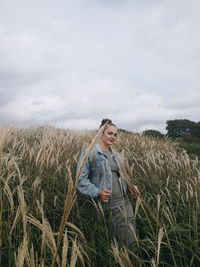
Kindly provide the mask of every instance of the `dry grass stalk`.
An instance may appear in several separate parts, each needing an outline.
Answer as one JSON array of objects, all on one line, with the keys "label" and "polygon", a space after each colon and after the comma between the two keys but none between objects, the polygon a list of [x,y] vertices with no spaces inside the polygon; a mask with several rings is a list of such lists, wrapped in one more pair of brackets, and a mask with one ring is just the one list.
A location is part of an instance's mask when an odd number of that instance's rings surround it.
[{"label": "dry grass stalk", "polygon": [[36,178],[33,183],[32,186],[33,190],[36,191],[41,183],[41,178],[40,177],[36,177]]},{"label": "dry grass stalk", "polygon": [[21,188],[26,179],[25,177],[22,177],[21,173],[17,164],[14,159],[13,161],[13,165],[14,165],[16,170],[18,174],[18,177],[20,182],[19,186],[20,185]]},{"label": "dry grass stalk", "polygon": [[58,235],[57,244],[53,260],[52,265],[53,266],[55,265],[56,257],[57,259],[58,250],[60,246],[64,230],[65,227],[69,216],[75,200],[76,193],[76,189],[72,179],[71,173],[69,167],[68,170],[68,186],[67,193],[65,201],[64,210],[60,225]]},{"label": "dry grass stalk", "polygon": [[[44,208],[43,209],[44,203],[44,193],[42,190],[41,197],[41,201],[40,203],[37,199],[37,207],[41,215],[42,219],[42,224],[44,225],[45,223]],[[40,258],[40,262],[42,262],[43,252],[44,254],[45,241],[45,237],[46,235],[44,229],[42,231],[42,235],[41,242],[42,240],[41,249]]]},{"label": "dry grass stalk", "polygon": [[140,198],[137,198],[136,200],[134,213],[134,217],[136,217],[138,213],[140,205],[141,205],[141,201]]},{"label": "dry grass stalk", "polygon": [[84,241],[85,241],[85,238],[83,234],[78,227],[77,227],[73,224],[69,222],[66,222],[66,226],[68,226],[73,229],[76,234],[77,237],[77,233],[79,237]]},{"label": "dry grass stalk", "polygon": [[24,235],[23,241],[21,245],[18,250],[18,253],[16,261],[16,267],[23,267],[24,265],[24,263],[28,247],[28,240],[27,235]]},{"label": "dry grass stalk", "polygon": [[[55,254],[56,248],[56,242],[54,236],[54,234],[52,230],[50,225],[46,219],[42,224],[39,220],[31,216],[27,216],[27,221],[34,225],[38,228],[43,232],[45,237],[45,241],[47,245],[50,249],[51,250],[53,255]],[[58,255],[56,260],[58,264],[60,263]]]},{"label": "dry grass stalk", "polygon": [[9,127],[1,129],[0,136],[0,153],[1,153],[3,148],[10,136],[13,132],[14,128],[14,126],[9,126]]},{"label": "dry grass stalk", "polygon": [[11,238],[13,230],[14,230],[18,221],[20,217],[20,207],[18,206],[15,217],[14,221],[10,230],[9,238]]},{"label": "dry grass stalk", "polygon": [[156,266],[159,266],[159,262],[160,252],[161,242],[164,235],[163,227],[162,227],[159,229],[158,238],[157,252],[156,259]]},{"label": "dry grass stalk", "polygon": [[67,265],[67,257],[69,244],[67,234],[67,230],[66,228],[65,233],[63,240],[62,255],[62,260],[61,267],[66,267]]},{"label": "dry grass stalk", "polygon": [[154,258],[150,260],[152,261],[150,263],[152,267],[157,267],[156,262],[155,264],[155,259]]},{"label": "dry grass stalk", "polygon": [[79,251],[76,240],[76,238],[73,242],[72,249],[72,253],[70,262],[69,267],[75,267],[77,262],[77,259]]},{"label": "dry grass stalk", "polygon": [[129,254],[127,249],[125,247],[120,249],[117,242],[115,240],[115,243],[111,244],[111,251],[114,257],[117,264],[122,267],[133,267],[135,266],[133,262],[131,260],[129,256],[131,254]]},{"label": "dry grass stalk", "polygon": [[10,188],[7,182],[2,178],[1,180],[3,181],[4,185],[3,190],[9,201],[11,209],[11,213],[14,209],[14,204],[13,197],[13,193],[12,193]]},{"label": "dry grass stalk", "polygon": [[125,264],[125,266],[130,267],[134,267],[135,266],[134,262],[130,259],[130,255],[127,249],[128,248],[124,248],[124,251],[122,252],[122,256],[124,260]]},{"label": "dry grass stalk", "polygon": [[21,216],[22,216],[23,226],[24,235],[26,236],[27,234],[26,228],[27,226],[27,219],[26,215],[27,213],[27,209],[25,200],[24,196],[24,192],[22,188],[18,186],[17,188],[18,192],[19,205]]},{"label": "dry grass stalk", "polygon": [[29,252],[27,248],[26,258],[26,262],[28,267],[35,267],[37,266],[37,262],[35,262],[35,256],[34,252],[33,243]]}]

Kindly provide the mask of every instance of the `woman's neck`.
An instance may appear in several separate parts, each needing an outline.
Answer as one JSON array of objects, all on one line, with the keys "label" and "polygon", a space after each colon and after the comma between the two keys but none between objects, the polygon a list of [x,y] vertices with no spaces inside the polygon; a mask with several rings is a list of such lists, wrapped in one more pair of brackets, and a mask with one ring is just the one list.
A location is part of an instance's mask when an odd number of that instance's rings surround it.
[{"label": "woman's neck", "polygon": [[100,141],[99,144],[102,150],[105,151],[109,151],[109,147],[111,147],[107,145]]}]

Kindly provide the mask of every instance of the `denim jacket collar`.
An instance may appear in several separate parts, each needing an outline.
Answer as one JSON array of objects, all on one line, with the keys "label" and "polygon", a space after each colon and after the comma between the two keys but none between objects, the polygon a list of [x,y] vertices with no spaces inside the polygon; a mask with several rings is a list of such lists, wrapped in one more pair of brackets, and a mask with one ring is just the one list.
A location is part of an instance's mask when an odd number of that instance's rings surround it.
[{"label": "denim jacket collar", "polygon": [[[96,145],[96,148],[97,152],[102,153],[100,154],[104,154],[103,150],[102,149],[99,144],[98,142]],[[111,147],[109,147],[109,148],[113,155],[117,152]]]}]

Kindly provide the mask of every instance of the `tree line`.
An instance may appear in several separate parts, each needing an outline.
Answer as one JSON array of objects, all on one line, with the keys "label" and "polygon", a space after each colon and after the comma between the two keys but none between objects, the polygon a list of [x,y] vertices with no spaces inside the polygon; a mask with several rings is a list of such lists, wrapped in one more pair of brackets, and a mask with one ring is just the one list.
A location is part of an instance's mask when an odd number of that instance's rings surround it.
[{"label": "tree line", "polygon": [[[200,122],[196,122],[186,119],[176,119],[174,120],[168,120],[166,123],[166,128],[167,132],[166,136],[178,138],[179,137],[187,137],[200,138]],[[160,132],[161,131],[153,130],[147,130],[143,132],[144,135],[156,137],[162,137],[165,135]]]}]

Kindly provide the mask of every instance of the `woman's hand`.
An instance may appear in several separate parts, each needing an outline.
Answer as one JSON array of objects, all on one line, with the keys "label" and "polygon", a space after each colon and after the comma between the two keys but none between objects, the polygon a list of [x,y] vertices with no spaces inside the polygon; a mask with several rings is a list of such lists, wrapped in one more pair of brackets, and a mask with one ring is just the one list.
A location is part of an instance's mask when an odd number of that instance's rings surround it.
[{"label": "woman's hand", "polygon": [[105,189],[101,191],[100,190],[99,196],[100,194],[100,198],[102,202],[108,202],[109,200],[110,195],[111,197],[112,192],[106,189]]}]

